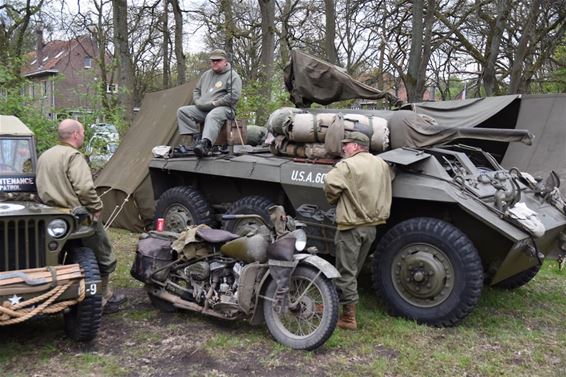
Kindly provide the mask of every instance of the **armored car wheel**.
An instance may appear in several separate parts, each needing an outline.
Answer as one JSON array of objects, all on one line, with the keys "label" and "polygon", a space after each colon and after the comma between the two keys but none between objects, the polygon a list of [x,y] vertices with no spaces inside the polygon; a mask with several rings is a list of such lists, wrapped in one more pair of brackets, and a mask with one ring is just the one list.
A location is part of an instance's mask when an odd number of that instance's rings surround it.
[{"label": "armored car wheel", "polygon": [[273,301],[269,300],[273,297],[277,288],[277,284],[274,279],[269,282],[265,292],[267,299],[264,303],[263,307],[266,324],[273,337],[281,343],[294,349],[311,350],[319,348],[332,334],[337,324],[339,304],[336,290],[331,280],[311,269],[300,265],[293,273],[289,285],[289,307],[282,313],[277,313],[273,307]]},{"label": "armored car wheel", "polygon": [[[256,214],[261,216],[268,225],[270,222],[270,217],[268,209],[275,204],[270,200],[262,196],[246,196],[234,202],[226,214]],[[257,225],[264,225],[259,219],[238,219],[236,220],[232,220],[226,221],[223,225],[223,229],[242,236],[250,226]]]},{"label": "armored car wheel", "polygon": [[[76,341],[89,341],[95,338],[99,329],[102,315],[102,292],[97,292],[94,294],[86,296],[84,300],[76,305],[72,306],[68,312],[64,314],[65,326],[65,331],[68,336]],[[91,249],[84,247],[76,247],[71,250],[69,257],[69,264],[78,263],[85,274],[86,281],[100,281],[100,275],[97,261],[94,253]]]},{"label": "armored car wheel", "polygon": [[541,268],[543,264],[538,264],[530,268],[521,272],[502,281],[496,284],[495,283],[495,287],[499,288],[512,290],[520,287],[528,283],[534,278]]},{"label": "armored car wheel", "polygon": [[196,189],[190,186],[177,186],[166,191],[160,196],[156,207],[155,218],[164,218],[166,230],[176,232],[180,232],[184,231],[187,225],[206,224],[210,226],[214,225],[213,212],[206,198]]},{"label": "armored car wheel", "polygon": [[483,284],[483,270],[478,252],[467,236],[457,228],[450,224],[441,220],[432,218],[415,218],[399,223],[387,232],[379,242],[373,259],[372,272],[374,288],[392,314],[415,320],[420,323],[443,327],[454,326],[465,318],[477,305]]}]

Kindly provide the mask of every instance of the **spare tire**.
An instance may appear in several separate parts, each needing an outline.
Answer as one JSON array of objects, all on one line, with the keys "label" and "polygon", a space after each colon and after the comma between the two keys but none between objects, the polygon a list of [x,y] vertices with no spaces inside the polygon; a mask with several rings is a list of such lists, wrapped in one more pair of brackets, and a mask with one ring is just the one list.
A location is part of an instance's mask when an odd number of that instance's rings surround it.
[{"label": "spare tire", "polygon": [[[226,213],[227,214],[255,214],[261,216],[266,224],[271,224],[270,217],[268,209],[275,204],[269,199],[262,196],[247,196],[235,201]],[[247,233],[252,226],[263,225],[262,220],[251,218],[249,219],[244,219],[228,220],[223,223],[223,229],[239,235],[243,235]]]},{"label": "spare tire", "polygon": [[214,221],[213,212],[207,200],[196,188],[189,186],[178,186],[165,191],[160,197],[157,203],[155,214],[155,219],[160,218],[165,218],[165,230],[181,233],[189,225],[205,224],[210,226],[214,226]]}]

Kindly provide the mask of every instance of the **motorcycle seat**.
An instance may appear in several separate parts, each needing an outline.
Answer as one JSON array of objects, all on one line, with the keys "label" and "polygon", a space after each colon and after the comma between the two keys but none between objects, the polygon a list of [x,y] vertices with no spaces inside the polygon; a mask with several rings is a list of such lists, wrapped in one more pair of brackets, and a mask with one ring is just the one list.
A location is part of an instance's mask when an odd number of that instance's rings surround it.
[{"label": "motorcycle seat", "polygon": [[205,241],[211,243],[222,243],[230,241],[241,237],[238,235],[224,230],[208,228],[207,228],[197,230],[197,235]]}]

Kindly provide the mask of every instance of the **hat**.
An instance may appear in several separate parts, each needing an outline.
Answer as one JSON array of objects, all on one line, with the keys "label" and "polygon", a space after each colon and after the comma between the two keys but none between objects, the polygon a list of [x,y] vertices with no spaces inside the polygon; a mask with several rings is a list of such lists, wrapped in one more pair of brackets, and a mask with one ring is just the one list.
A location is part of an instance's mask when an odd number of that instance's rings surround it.
[{"label": "hat", "polygon": [[340,142],[344,143],[342,144],[349,143],[356,143],[366,147],[369,147],[369,137],[364,134],[360,132],[350,132],[348,136]]},{"label": "hat", "polygon": [[209,58],[211,59],[209,60],[214,60],[227,59],[227,55],[225,51],[220,49],[216,49],[211,52]]}]

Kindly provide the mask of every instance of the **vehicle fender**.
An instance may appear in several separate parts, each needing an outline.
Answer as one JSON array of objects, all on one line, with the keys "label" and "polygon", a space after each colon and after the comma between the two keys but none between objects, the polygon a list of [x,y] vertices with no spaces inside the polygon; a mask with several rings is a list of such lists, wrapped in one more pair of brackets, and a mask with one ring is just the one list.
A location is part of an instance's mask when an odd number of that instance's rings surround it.
[{"label": "vehicle fender", "polygon": [[331,279],[335,278],[340,277],[340,274],[336,268],[330,263],[324,259],[318,256],[309,254],[302,253],[300,254],[296,254],[293,256],[295,260],[299,261],[299,264],[305,264],[310,265],[321,271],[327,278]]},{"label": "vehicle fender", "polygon": [[[340,274],[336,268],[330,263],[324,259],[315,255],[302,253],[300,254],[295,254],[293,258],[297,265],[310,265],[322,272],[327,278],[331,279],[339,277]],[[263,275],[257,287],[255,295],[255,303],[253,306],[253,312],[251,316],[250,323],[253,325],[258,325],[264,322],[263,313],[263,304],[264,300],[261,299],[265,291],[266,284],[271,278],[268,268]]]}]

